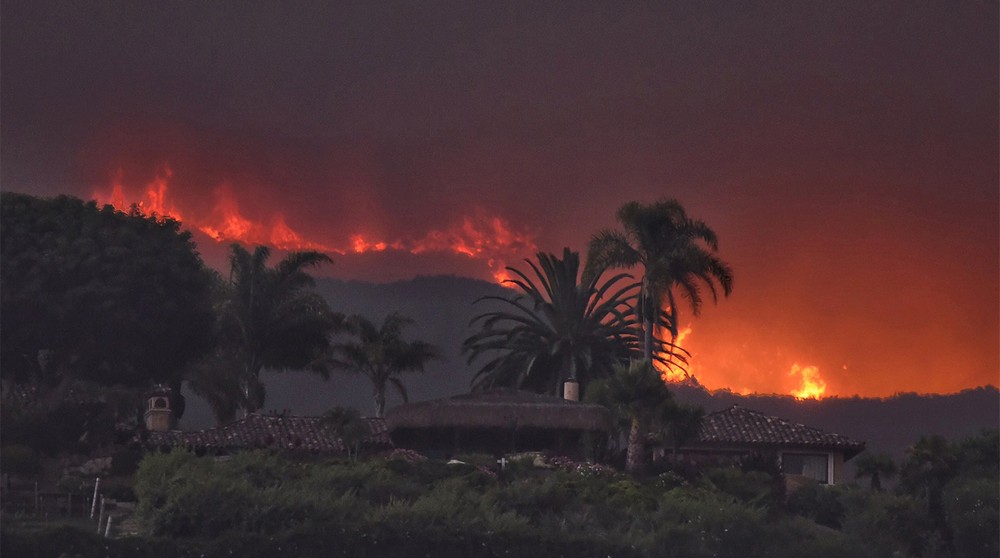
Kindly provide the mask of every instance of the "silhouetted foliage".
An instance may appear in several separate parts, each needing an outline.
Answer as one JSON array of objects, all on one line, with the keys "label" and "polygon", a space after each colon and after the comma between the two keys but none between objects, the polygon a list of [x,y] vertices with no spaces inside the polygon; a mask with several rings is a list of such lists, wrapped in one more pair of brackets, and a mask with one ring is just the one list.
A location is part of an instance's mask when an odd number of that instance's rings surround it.
[{"label": "silhouetted foliage", "polygon": [[212,313],[210,295],[211,278],[196,252],[190,235],[174,219],[144,215],[136,209],[126,213],[67,196],[45,199],[6,192],[0,194],[0,283],[0,316],[2,372],[5,381],[38,383],[51,386],[67,378],[90,380],[98,383],[143,386],[155,381],[179,385],[181,367],[211,349]]},{"label": "silhouetted foliage", "polygon": [[358,339],[334,343],[331,350],[336,366],[365,375],[372,383],[376,417],[383,417],[385,409],[387,385],[392,385],[400,395],[404,402],[408,401],[408,393],[399,375],[406,372],[423,372],[428,361],[440,358],[440,349],[423,341],[405,341],[401,331],[414,321],[395,312],[385,318],[381,326],[377,326],[363,316],[353,315],[345,321],[345,331]]},{"label": "silhouetted foliage", "polygon": [[505,309],[485,313],[473,318],[472,325],[481,325],[481,330],[463,341],[463,349],[470,363],[481,357],[488,359],[474,377],[474,390],[494,387],[514,387],[558,396],[565,380],[574,378],[585,388],[590,381],[611,375],[613,367],[637,355],[635,324],[629,305],[636,287],[625,274],[618,274],[602,282],[600,272],[580,277],[580,255],[566,248],[561,259],[552,254],[537,253],[538,263],[526,260],[534,274],[534,279],[514,267],[507,268],[515,278],[509,281],[524,294],[516,297],[486,296],[476,301],[499,301]]},{"label": "silhouetted foliage", "polygon": [[591,384],[585,395],[586,401],[606,405],[624,426],[628,429],[627,442],[626,470],[630,472],[638,472],[644,461],[645,437],[649,434],[652,422],[657,418],[665,415],[664,407],[672,405],[672,395],[658,372],[654,369],[649,361],[637,361],[628,366],[620,365],[615,368],[615,373],[610,377]]},{"label": "silhouetted foliage", "polygon": [[[677,199],[665,199],[649,205],[628,202],[617,211],[617,218],[624,231],[600,230],[590,241],[588,255],[588,271],[592,272],[610,267],[642,267],[642,285],[635,309],[640,328],[644,359],[652,362],[655,357],[670,365],[684,368],[685,356],[674,343],[678,334],[678,302],[675,290],[688,300],[694,314],[698,316],[703,300],[702,287],[707,287],[713,299],[717,300],[719,287],[725,297],[732,291],[733,275],[730,266],[717,257],[718,241],[715,232],[702,221],[691,219]],[[670,333],[670,340],[656,339],[654,329],[658,325]]]},{"label": "silhouetted foliage", "polygon": [[344,444],[349,458],[354,459],[358,457],[362,440],[371,435],[371,429],[368,424],[361,416],[357,410],[353,408],[336,407],[323,415],[322,424],[332,429]]},{"label": "silhouetted foliage", "polygon": [[883,454],[864,453],[856,459],[855,464],[856,469],[855,478],[870,477],[870,485],[872,489],[878,491],[882,490],[882,481],[891,479],[897,472],[898,468],[891,456]]},{"label": "silhouetted foliage", "polygon": [[207,399],[220,423],[231,420],[239,408],[251,413],[263,407],[266,393],[260,375],[261,370],[307,369],[327,376],[330,366],[328,356],[329,336],[339,325],[341,318],[331,311],[325,300],[311,289],[315,282],[307,270],[332,262],[328,256],[314,251],[289,253],[272,268],[267,266],[271,250],[260,245],[251,253],[237,243],[231,247],[229,278],[217,285],[216,308],[216,348],[211,355],[192,369],[190,379],[193,390]]}]

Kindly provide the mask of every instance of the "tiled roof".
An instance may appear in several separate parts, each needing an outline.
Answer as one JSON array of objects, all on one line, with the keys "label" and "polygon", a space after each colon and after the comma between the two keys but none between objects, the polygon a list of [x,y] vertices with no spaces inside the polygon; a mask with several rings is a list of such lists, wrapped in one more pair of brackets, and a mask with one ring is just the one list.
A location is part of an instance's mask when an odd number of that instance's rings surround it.
[{"label": "tiled roof", "polygon": [[[246,417],[222,426],[198,431],[184,431],[146,432],[139,443],[150,448],[174,447],[185,447],[216,451],[230,451],[242,449],[270,448],[274,449],[297,450],[321,453],[345,453],[344,443],[329,427],[323,424],[321,417],[280,416],[252,414]],[[366,418],[372,434],[361,444],[370,447],[391,447],[384,420],[377,418]]]},{"label": "tiled roof", "polygon": [[864,444],[842,435],[828,432],[734,405],[727,409],[707,415],[703,421],[697,439],[698,445],[744,445],[766,447],[811,447],[827,449],[843,449],[852,456],[864,449]]}]

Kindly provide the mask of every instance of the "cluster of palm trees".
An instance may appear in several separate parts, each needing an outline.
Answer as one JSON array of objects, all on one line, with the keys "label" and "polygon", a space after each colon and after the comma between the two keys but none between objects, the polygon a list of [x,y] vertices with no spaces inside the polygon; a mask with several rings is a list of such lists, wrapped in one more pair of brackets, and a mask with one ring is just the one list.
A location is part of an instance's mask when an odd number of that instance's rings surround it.
[{"label": "cluster of palm trees", "polygon": [[[575,380],[586,394],[590,385],[597,383],[589,398],[615,409],[635,441],[655,423],[669,425],[675,439],[683,429],[682,411],[670,402],[670,394],[651,363],[684,368],[686,353],[676,344],[680,298],[686,298],[694,314],[698,315],[707,289],[713,300],[732,291],[732,269],[718,257],[717,235],[704,222],[690,218],[679,201],[668,199],[647,205],[631,202],[621,207],[617,215],[622,230],[600,230],[591,240],[585,267],[577,253],[565,248],[561,256],[539,252],[537,262],[526,259],[530,274],[510,267],[511,283],[521,294],[512,297],[488,296],[477,301],[498,301],[501,309],[480,314],[471,323],[481,329],[462,343],[469,362],[483,360],[472,381],[475,390],[509,386],[558,396],[564,381]],[[220,423],[262,408],[266,393],[259,376],[263,369],[307,369],[326,376],[333,370],[348,369],[365,375],[372,382],[376,416],[383,416],[389,385],[407,401],[407,392],[399,374],[423,369],[428,362],[439,357],[439,349],[425,342],[404,340],[403,331],[413,320],[393,313],[378,325],[361,316],[344,317],[332,311],[320,295],[309,289],[314,283],[309,271],[331,260],[318,252],[295,252],[268,268],[269,250],[260,246],[251,253],[239,245],[232,245],[229,279],[218,278],[216,350],[189,373],[191,388],[208,401]],[[620,270],[639,267],[639,280]],[[629,462],[641,458],[630,449]]]},{"label": "cluster of palm trees", "polygon": [[231,246],[229,279],[217,279],[215,350],[193,366],[187,376],[192,390],[208,402],[219,424],[231,421],[240,413],[251,413],[263,408],[266,394],[260,375],[263,370],[309,370],[327,377],[334,370],[342,369],[364,374],[371,380],[377,416],[381,417],[385,407],[385,392],[391,384],[406,401],[407,393],[398,375],[407,371],[422,371],[428,361],[438,357],[438,348],[421,341],[405,341],[402,330],[413,321],[397,314],[390,314],[379,327],[361,315],[345,317],[332,311],[323,297],[309,288],[315,284],[309,270],[331,261],[328,256],[314,251],[290,253],[273,267],[266,265],[271,253],[267,247],[259,246],[251,253],[237,243]]},{"label": "cluster of palm trees", "polygon": [[[617,215],[622,230],[603,230],[594,235],[589,244],[587,263],[581,274],[579,254],[565,248],[562,257],[539,252],[536,263],[528,260],[532,276],[511,267],[512,283],[522,294],[512,297],[483,296],[480,301],[500,301],[503,309],[483,313],[472,320],[482,328],[462,344],[469,363],[485,358],[473,381],[474,390],[505,386],[558,395],[564,381],[578,382],[589,400],[607,405],[619,417],[628,433],[627,470],[634,470],[642,463],[642,439],[655,425],[676,447],[697,428],[701,411],[675,404],[653,363],[685,370],[687,352],[677,345],[679,309],[679,298],[686,298],[695,316],[701,311],[706,289],[714,301],[732,292],[733,270],[717,256],[718,240],[715,232],[702,221],[690,218],[679,201],[669,199],[646,205],[631,201],[620,208]],[[620,272],[603,281],[606,271],[639,267],[642,273],[638,282],[630,275]]]},{"label": "cluster of palm trees", "polygon": [[[686,298],[695,316],[700,312],[706,288],[713,300],[730,294],[734,280],[731,268],[717,256],[718,236],[702,221],[690,218],[679,201],[669,199],[646,205],[634,202],[623,205],[617,215],[623,230],[603,230],[594,235],[589,245],[587,264],[581,274],[578,254],[565,249],[562,258],[546,253],[537,254],[538,264],[527,260],[534,277],[511,267],[512,283],[522,294],[513,298],[485,297],[479,300],[499,300],[505,309],[481,314],[474,319],[483,329],[466,340],[463,347],[470,363],[485,358],[474,379],[474,387],[510,386],[558,395],[562,383],[573,378],[584,388],[589,381],[610,376],[616,364],[623,365],[638,359],[683,369],[687,361],[685,351],[676,344],[678,332],[679,298]],[[607,270],[640,267],[642,276],[637,281],[622,272],[602,281]]]}]

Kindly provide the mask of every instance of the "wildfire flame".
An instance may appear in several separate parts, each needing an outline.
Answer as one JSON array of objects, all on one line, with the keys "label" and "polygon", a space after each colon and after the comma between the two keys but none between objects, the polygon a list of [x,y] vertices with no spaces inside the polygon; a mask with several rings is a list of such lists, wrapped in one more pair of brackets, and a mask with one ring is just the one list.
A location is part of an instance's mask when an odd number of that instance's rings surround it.
[{"label": "wildfire flame", "polygon": [[[682,382],[689,378],[692,374],[692,360],[693,355],[687,355],[688,363],[678,362],[675,364],[665,364],[654,360],[654,367],[660,372],[662,379],[666,382]],[[677,353],[682,354],[686,354],[685,342],[692,332],[692,328],[689,326],[678,331],[678,335],[673,342],[677,349]],[[676,362],[677,358],[669,355],[668,360],[672,362]],[[656,335],[662,334],[662,329],[657,328]]]},{"label": "wildfire flame", "polygon": [[215,190],[215,203],[207,217],[199,217],[196,212],[181,211],[169,200],[169,184],[174,172],[166,165],[134,195],[129,196],[123,182],[123,174],[119,169],[106,191],[94,191],[93,196],[99,203],[108,204],[124,212],[134,207],[145,214],[177,219],[204,233],[217,242],[234,242],[269,245],[282,250],[313,250],[344,255],[395,250],[418,254],[436,252],[448,252],[482,260],[488,265],[495,280],[501,284],[510,277],[505,268],[510,259],[532,253],[537,250],[532,234],[516,230],[503,218],[480,211],[463,218],[461,223],[444,230],[430,230],[422,236],[390,240],[360,233],[350,235],[346,241],[338,244],[317,242],[306,238],[288,224],[283,214],[277,211],[267,220],[254,220],[243,213],[231,187],[224,184]]},{"label": "wildfire flame", "polygon": [[798,399],[818,399],[822,397],[826,390],[827,384],[820,376],[818,367],[810,365],[804,366],[794,363],[789,372],[789,376],[799,376],[801,383],[800,387],[791,391],[791,394]]},{"label": "wildfire flame", "polygon": [[[827,384],[820,374],[819,368],[814,365],[800,365],[797,361],[792,364],[788,373],[784,374],[778,369],[769,374],[767,368],[755,369],[747,362],[732,355],[722,355],[721,359],[716,358],[710,369],[705,367],[688,345],[693,329],[688,326],[680,330],[674,343],[686,356],[687,362],[675,366],[658,362],[654,363],[664,381],[674,383],[689,381],[692,377],[700,384],[710,389],[716,389],[738,385],[742,382],[748,382],[733,390],[744,395],[754,392],[766,392],[770,390],[787,393],[798,399],[821,399],[827,391]],[[732,377],[724,371],[733,368],[739,368],[743,371],[742,378]],[[788,377],[795,378],[795,384],[789,385]],[[657,334],[664,333],[658,329]]]}]

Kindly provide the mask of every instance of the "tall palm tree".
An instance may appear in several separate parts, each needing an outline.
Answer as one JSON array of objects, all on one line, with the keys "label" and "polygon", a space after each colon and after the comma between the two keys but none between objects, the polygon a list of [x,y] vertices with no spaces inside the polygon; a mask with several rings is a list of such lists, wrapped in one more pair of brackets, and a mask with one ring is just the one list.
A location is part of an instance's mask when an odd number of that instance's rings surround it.
[{"label": "tall palm tree", "polygon": [[651,361],[634,361],[630,366],[618,365],[613,376],[593,383],[586,392],[586,401],[607,406],[612,412],[628,429],[626,464],[626,471],[632,473],[638,472],[644,461],[644,447],[643,438],[648,432],[652,421],[666,414],[666,407],[672,406],[672,395],[659,374],[652,366]]},{"label": "tall palm tree", "polygon": [[579,254],[566,248],[561,259],[552,254],[537,253],[538,264],[525,259],[534,274],[534,279],[512,266],[507,268],[514,278],[508,281],[524,294],[512,297],[485,296],[475,302],[498,301],[503,309],[484,313],[475,317],[471,323],[481,325],[482,330],[463,341],[463,350],[470,364],[480,357],[489,358],[473,378],[473,388],[478,390],[504,386],[557,395],[564,380],[575,379],[583,386],[593,379],[610,375],[614,366],[637,355],[637,339],[634,320],[629,305],[638,286],[625,274],[618,274],[603,282],[599,271],[579,280],[580,264]]},{"label": "tall palm tree", "polygon": [[346,330],[357,337],[357,341],[347,341],[333,345],[333,353],[338,366],[364,374],[372,382],[376,416],[383,417],[385,409],[385,399],[387,385],[393,385],[404,401],[408,401],[408,394],[399,376],[403,372],[417,371],[422,372],[427,362],[441,357],[439,349],[433,345],[422,341],[405,341],[402,336],[403,329],[414,321],[395,312],[385,318],[380,327],[362,316],[357,315],[349,317],[345,323]]},{"label": "tall palm tree", "polygon": [[326,376],[328,371],[327,353],[330,335],[336,328],[340,320],[319,294],[310,290],[315,281],[308,271],[332,260],[327,255],[312,251],[290,253],[272,268],[267,265],[271,250],[260,245],[251,253],[237,243],[231,246],[229,279],[220,285],[217,309],[217,348],[211,358],[200,366],[192,378],[192,388],[217,404],[216,415],[219,420],[242,408],[245,414],[259,409],[264,405],[265,391],[259,377],[263,369],[302,369],[314,371]]},{"label": "tall palm tree", "polygon": [[[635,309],[639,323],[644,358],[652,362],[654,358],[669,364],[676,364],[676,347],[679,311],[676,291],[688,300],[694,315],[699,315],[703,301],[702,288],[706,286],[715,302],[720,288],[725,297],[732,293],[733,275],[730,266],[717,257],[718,241],[715,232],[702,221],[691,219],[678,201],[667,199],[648,205],[632,202],[627,203],[618,210],[617,218],[624,231],[606,230],[598,232],[589,243],[588,264],[593,270],[611,267],[642,267],[641,291]],[[655,338],[654,329],[664,327],[670,334],[670,341]],[[668,354],[665,360],[657,355],[662,352]]]}]

